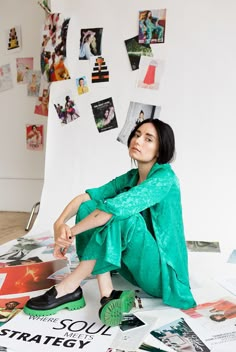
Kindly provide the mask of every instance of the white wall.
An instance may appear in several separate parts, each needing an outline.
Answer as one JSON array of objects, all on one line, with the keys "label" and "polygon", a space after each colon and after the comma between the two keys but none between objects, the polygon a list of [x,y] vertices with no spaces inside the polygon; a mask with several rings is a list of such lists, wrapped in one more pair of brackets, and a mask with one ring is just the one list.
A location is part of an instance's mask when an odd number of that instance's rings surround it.
[{"label": "white wall", "polygon": [[[39,70],[41,30],[45,16],[44,12],[37,3],[37,0],[7,0],[9,1],[0,0],[0,66],[10,63],[13,79],[13,88],[0,93],[0,202],[0,210],[11,211],[30,211],[33,204],[40,200],[43,183],[44,173],[44,167],[45,151],[34,152],[26,150],[25,135],[25,124],[44,124],[46,133],[47,118],[34,114],[34,108],[36,101],[36,97],[27,97],[26,85],[17,85],[16,80],[16,58],[21,57],[34,57],[34,69]],[[6,52],[6,43],[5,32],[15,26],[21,26],[22,38],[22,49],[18,52]]]},{"label": "white wall", "polygon": [[[236,4],[234,0],[223,1],[215,0],[184,1],[156,0],[128,2],[124,0],[117,2],[106,0],[87,2],[79,0],[53,0],[52,5],[53,12],[61,12],[71,17],[72,24],[68,34],[68,61],[71,70],[72,81],[52,83],[52,95],[69,88],[74,89],[73,79],[80,73],[88,72],[88,67],[77,60],[80,27],[104,27],[103,49],[109,60],[111,78],[110,87],[98,90],[93,88],[90,95],[83,100],[75,99],[81,110],[81,118],[63,129],[58,125],[54,109],[50,102],[45,180],[38,223],[39,228],[43,230],[51,227],[53,221],[70,199],[85,188],[98,185],[130,167],[125,147],[115,140],[125,120],[129,102],[133,100],[161,106],[161,118],[171,124],[175,130],[177,149],[177,158],[173,165],[180,179],[181,185],[186,235],[187,239],[210,240],[224,240],[223,245],[229,243],[234,246],[236,241],[234,234],[235,227],[234,202],[236,194],[234,183],[236,172],[234,164],[236,107],[235,100],[235,56],[236,52],[235,43],[236,24],[235,19]],[[167,8],[166,44],[153,46],[154,53],[166,62],[160,89],[157,93],[138,90],[135,86],[137,72],[131,72],[123,41],[137,34],[137,12],[146,8]],[[94,124],[90,103],[106,96],[113,96],[120,128],[98,134]],[[20,175],[24,173],[16,167],[12,174]]]}]

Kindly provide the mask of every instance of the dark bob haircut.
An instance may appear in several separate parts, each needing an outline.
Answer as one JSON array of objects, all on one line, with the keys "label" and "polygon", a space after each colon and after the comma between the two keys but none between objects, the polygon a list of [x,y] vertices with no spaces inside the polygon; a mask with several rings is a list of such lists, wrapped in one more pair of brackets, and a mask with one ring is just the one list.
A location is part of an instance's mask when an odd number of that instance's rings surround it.
[{"label": "dark bob haircut", "polygon": [[127,144],[129,148],[129,146],[131,141],[139,127],[146,123],[152,123],[152,124],[155,128],[156,129],[159,140],[159,155],[157,158],[157,163],[161,164],[170,163],[172,160],[174,156],[175,152],[175,140],[174,133],[171,127],[166,123],[158,119],[146,119],[137,125],[135,127],[130,134],[128,138]]}]

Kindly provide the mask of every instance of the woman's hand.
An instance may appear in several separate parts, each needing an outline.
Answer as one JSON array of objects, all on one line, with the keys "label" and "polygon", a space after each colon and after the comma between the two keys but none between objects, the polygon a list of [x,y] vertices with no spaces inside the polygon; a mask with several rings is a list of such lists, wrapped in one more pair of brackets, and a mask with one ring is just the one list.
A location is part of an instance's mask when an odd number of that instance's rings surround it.
[{"label": "woman's hand", "polygon": [[72,235],[70,227],[66,224],[63,223],[59,225],[55,223],[54,226],[54,238],[55,242],[54,247],[54,252],[53,254],[56,258],[61,259],[66,259],[66,254],[68,249],[71,245],[73,240],[72,239]]}]

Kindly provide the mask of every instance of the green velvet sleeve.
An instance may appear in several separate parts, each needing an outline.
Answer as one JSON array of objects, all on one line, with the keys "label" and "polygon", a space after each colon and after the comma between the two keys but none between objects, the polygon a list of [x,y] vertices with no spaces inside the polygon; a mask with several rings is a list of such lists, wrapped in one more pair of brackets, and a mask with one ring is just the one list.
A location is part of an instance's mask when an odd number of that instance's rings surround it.
[{"label": "green velvet sleeve", "polygon": [[173,184],[178,186],[178,182],[176,176],[168,164],[161,167],[153,168],[149,174],[146,180],[142,182],[142,183],[131,188],[125,192],[119,194],[112,198],[101,200],[98,203],[97,208],[120,218],[124,219],[135,214],[135,213],[139,213],[145,209],[149,208],[155,204],[160,203],[168,194]]},{"label": "green velvet sleeve", "polygon": [[92,199],[98,202],[99,201],[103,202],[109,198],[113,198],[117,196],[119,194],[125,191],[132,186],[135,181],[137,173],[137,170],[133,169],[122,175],[117,177],[109,182],[97,188],[87,189],[85,192],[89,194],[91,199]]}]

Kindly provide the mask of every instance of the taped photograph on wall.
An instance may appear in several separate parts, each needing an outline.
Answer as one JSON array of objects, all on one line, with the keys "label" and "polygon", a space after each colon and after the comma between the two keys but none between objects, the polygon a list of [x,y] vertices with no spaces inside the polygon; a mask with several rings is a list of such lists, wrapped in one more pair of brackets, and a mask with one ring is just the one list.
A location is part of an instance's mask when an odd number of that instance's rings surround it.
[{"label": "taped photograph on wall", "polygon": [[41,80],[39,94],[38,98],[37,103],[35,106],[34,113],[40,115],[44,116],[48,116],[48,112],[49,96],[49,83],[45,81],[43,77],[41,75]]},{"label": "taped photograph on wall", "polygon": [[8,64],[0,66],[0,92],[13,88],[13,82],[12,77],[10,64]]},{"label": "taped photograph on wall", "polygon": [[149,44],[140,44],[138,40],[140,36],[136,36],[129,39],[125,40],[125,44],[127,52],[131,67],[132,70],[136,70],[139,69],[139,64],[141,56],[148,56],[152,57],[153,55],[151,47]]},{"label": "taped photograph on wall", "polygon": [[79,52],[79,60],[88,60],[92,57],[94,56],[98,56],[102,54],[101,49],[103,28],[87,28],[85,29],[81,29],[80,45]]},{"label": "taped photograph on wall", "polygon": [[99,132],[103,132],[108,130],[113,129],[118,127],[115,110],[112,98],[111,97],[109,98],[95,102],[91,104],[94,117],[97,128]]},{"label": "taped photograph on wall", "polygon": [[33,125],[27,124],[26,127],[26,146],[28,150],[37,151],[42,151],[43,149],[43,132],[44,126],[42,125]]},{"label": "taped photograph on wall", "polygon": [[150,10],[139,11],[139,43],[147,44],[151,44],[164,43],[165,39],[166,17],[166,9],[154,9],[152,10],[148,9]]},{"label": "taped photograph on wall", "polygon": [[41,55],[41,72],[45,79],[49,82],[65,80],[70,78],[69,72],[67,66],[67,55],[66,50],[67,34],[70,18],[64,18],[59,12],[54,14],[49,14],[46,18],[42,34]]},{"label": "taped photograph on wall", "polygon": [[89,91],[88,85],[87,82],[86,76],[81,76],[77,78],[76,79],[76,85],[78,94],[81,95],[85,93],[88,93]]},{"label": "taped photograph on wall", "polygon": [[28,75],[29,71],[33,70],[33,61],[34,61],[33,57],[28,57],[30,58],[16,58],[16,62],[17,78],[17,83],[22,84],[26,84],[28,81],[29,80]]},{"label": "taped photograph on wall", "polygon": [[155,90],[158,90],[160,86],[160,82],[164,67],[164,63],[163,61],[156,58],[144,57],[143,55],[140,60],[138,76],[137,87],[139,88],[143,88]]},{"label": "taped photograph on wall", "polygon": [[117,138],[118,141],[126,145],[127,143],[128,137],[130,134],[132,130],[136,125],[137,124],[148,118],[159,118],[160,116],[161,107],[159,106],[152,105],[136,102],[130,102],[130,103],[125,123]]},{"label": "taped photograph on wall", "polygon": [[59,119],[62,124],[67,124],[79,118],[80,116],[78,109],[74,101],[75,100],[71,98],[72,96],[71,92],[65,92],[67,93],[61,95],[56,98],[54,98],[54,106],[57,113]]},{"label": "taped photograph on wall", "polygon": [[19,26],[15,26],[7,30],[6,31],[6,44],[7,52],[13,52],[20,51],[21,49],[21,27]]},{"label": "taped photograph on wall", "polygon": [[37,97],[39,96],[41,77],[41,72],[38,70],[31,70],[28,72],[27,79],[28,77],[27,90],[27,95],[30,96]]},{"label": "taped photograph on wall", "polygon": [[100,56],[91,59],[92,69],[91,81],[92,83],[96,83],[109,82],[109,73],[107,64],[104,58]]}]

